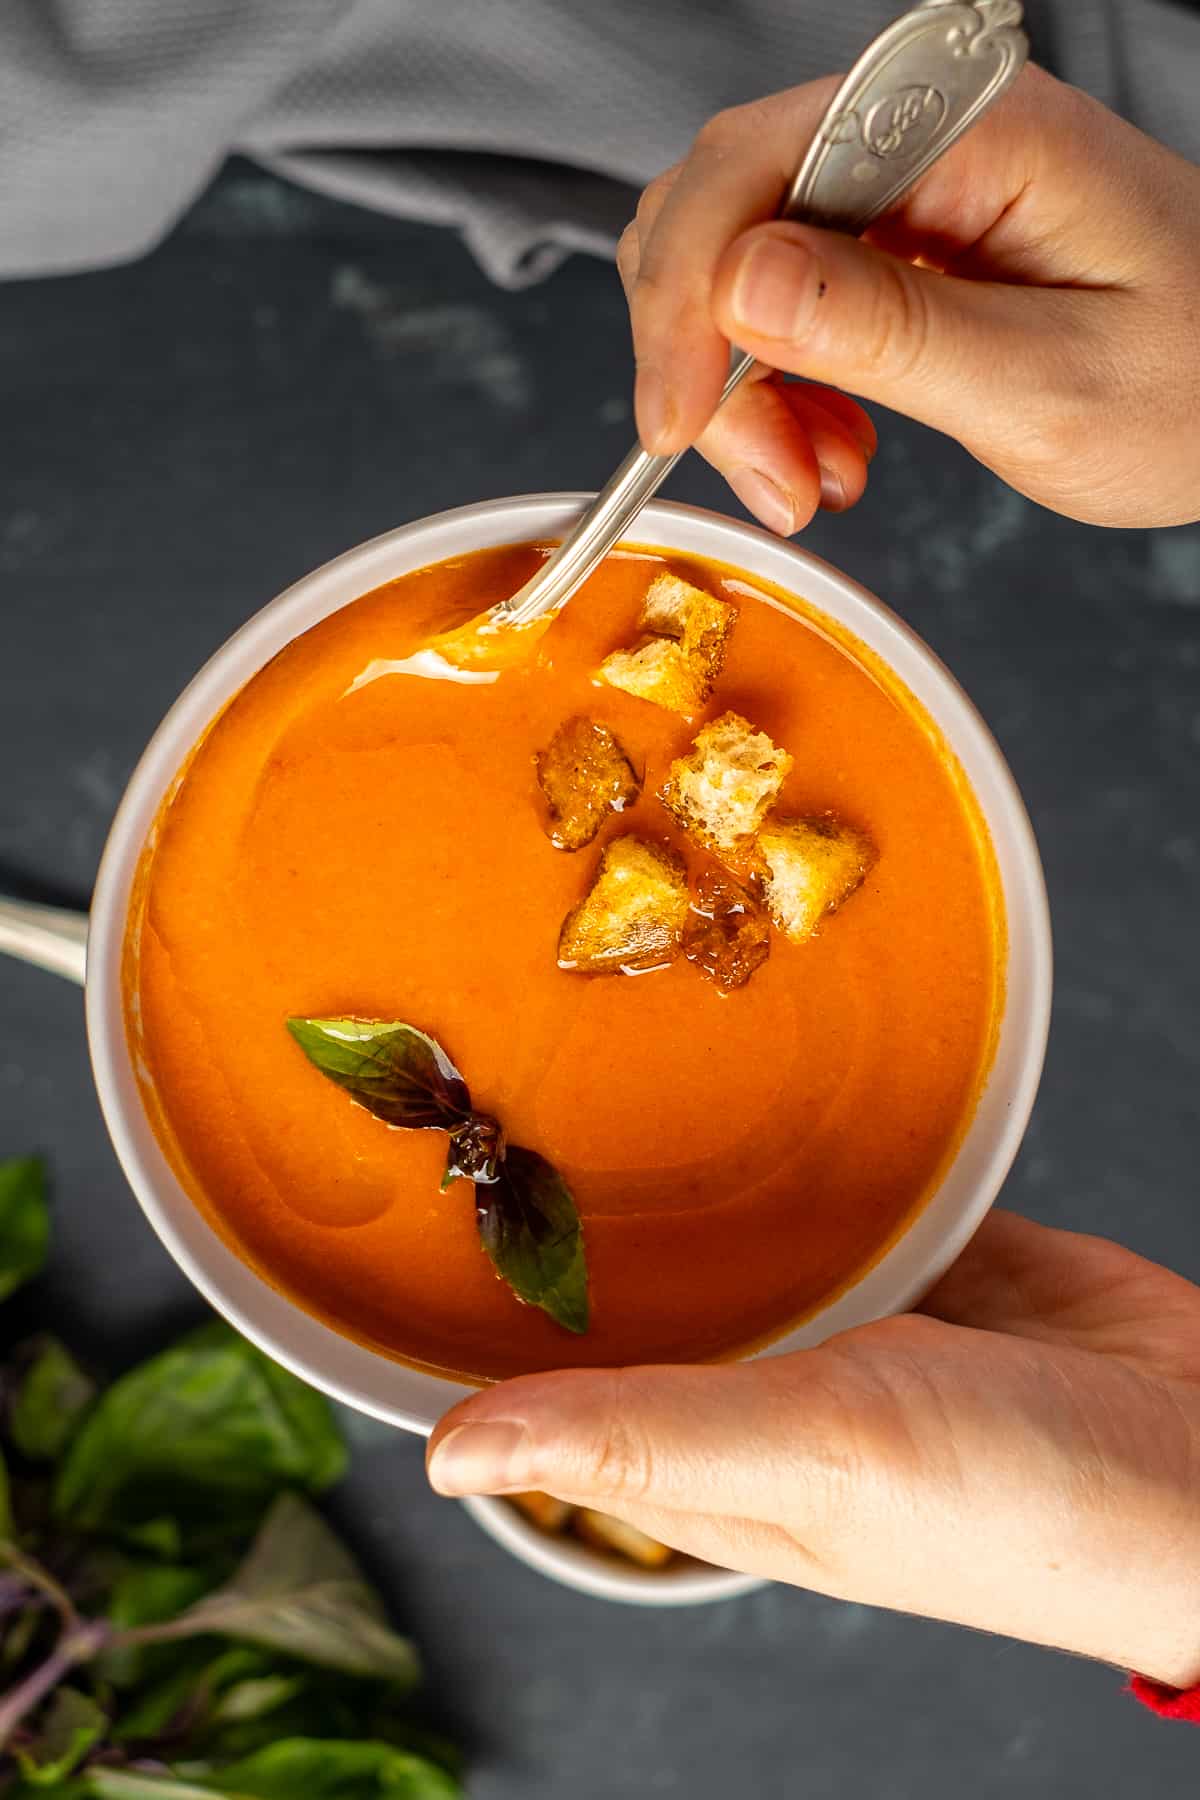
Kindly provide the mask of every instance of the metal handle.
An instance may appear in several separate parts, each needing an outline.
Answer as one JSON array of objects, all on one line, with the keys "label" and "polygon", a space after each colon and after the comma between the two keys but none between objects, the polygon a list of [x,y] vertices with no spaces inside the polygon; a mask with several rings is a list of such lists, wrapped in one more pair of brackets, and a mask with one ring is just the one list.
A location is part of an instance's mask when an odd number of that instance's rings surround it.
[{"label": "metal handle", "polygon": [[[779,215],[857,235],[882,213],[971,126],[1014,80],[1029,54],[1018,0],[926,0],[883,30],[850,70],[817,129]],[[622,535],[683,454],[655,457],[636,445],[577,523],[529,582],[494,614],[498,622],[521,627],[561,608]],[[720,406],[754,367],[754,358],[735,349]]]},{"label": "metal handle", "polygon": [[82,985],[85,977],[85,960],[88,923],[86,914],[0,898],[0,951]]}]

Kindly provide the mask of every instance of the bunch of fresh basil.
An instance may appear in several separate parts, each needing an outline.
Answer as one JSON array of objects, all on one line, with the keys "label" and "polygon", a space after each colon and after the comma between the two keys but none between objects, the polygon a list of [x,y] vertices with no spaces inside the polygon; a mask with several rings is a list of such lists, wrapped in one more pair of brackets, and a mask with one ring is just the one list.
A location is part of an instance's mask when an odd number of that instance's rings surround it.
[{"label": "bunch of fresh basil", "polygon": [[[328,1404],[221,1324],[212,1323],[100,1390],[59,1341],[47,1338],[23,1347],[0,1377],[4,1458],[0,1468],[0,1792],[6,1800],[210,1800],[213,1794],[267,1800],[451,1800],[460,1794],[453,1753],[412,1722],[406,1703],[420,1673],[413,1647],[389,1627],[379,1601],[349,1553],[308,1499],[341,1476],[346,1454]],[[34,1158],[0,1163],[0,1299],[39,1270],[50,1236],[43,1169]]]}]

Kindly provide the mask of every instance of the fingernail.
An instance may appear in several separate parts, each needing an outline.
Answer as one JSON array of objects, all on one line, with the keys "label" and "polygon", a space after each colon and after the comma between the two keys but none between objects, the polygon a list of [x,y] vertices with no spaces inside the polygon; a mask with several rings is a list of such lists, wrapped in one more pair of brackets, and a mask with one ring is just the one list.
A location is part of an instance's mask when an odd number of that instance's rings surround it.
[{"label": "fingernail", "polygon": [[839,474],[823,466],[820,470],[820,503],[823,508],[834,511],[844,510],[846,503],[845,488]]},{"label": "fingernail", "polygon": [[528,1485],[526,1477],[528,1434],[523,1426],[511,1421],[462,1425],[450,1432],[433,1450],[428,1467],[429,1482],[437,1492],[448,1497],[499,1492],[509,1488],[519,1490]]},{"label": "fingernail", "polygon": [[652,452],[670,428],[672,411],[666,385],[661,375],[654,368],[646,367],[638,371],[635,388],[635,407],[641,441],[644,447]]},{"label": "fingernail", "polygon": [[742,262],[734,287],[731,302],[735,323],[754,335],[788,341],[802,336],[810,325],[820,292],[816,261],[806,248],[792,242],[769,236],[756,239]]},{"label": "fingernail", "polygon": [[790,536],[796,529],[796,510],[792,498],[769,477],[750,467],[735,469],[728,478],[730,486],[746,507],[771,529],[785,536]]}]

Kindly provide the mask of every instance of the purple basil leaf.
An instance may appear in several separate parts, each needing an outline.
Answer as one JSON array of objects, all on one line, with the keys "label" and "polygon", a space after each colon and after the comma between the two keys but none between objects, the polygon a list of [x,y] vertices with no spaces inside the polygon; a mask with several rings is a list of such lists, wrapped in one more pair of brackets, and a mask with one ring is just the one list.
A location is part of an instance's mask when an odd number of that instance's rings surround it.
[{"label": "purple basil leaf", "polygon": [[497,1272],[519,1298],[546,1311],[557,1323],[576,1334],[587,1331],[589,1316],[586,1264],[579,1219],[571,1193],[555,1168],[537,1153],[510,1144],[492,1182],[476,1184],[476,1204],[481,1241]]}]

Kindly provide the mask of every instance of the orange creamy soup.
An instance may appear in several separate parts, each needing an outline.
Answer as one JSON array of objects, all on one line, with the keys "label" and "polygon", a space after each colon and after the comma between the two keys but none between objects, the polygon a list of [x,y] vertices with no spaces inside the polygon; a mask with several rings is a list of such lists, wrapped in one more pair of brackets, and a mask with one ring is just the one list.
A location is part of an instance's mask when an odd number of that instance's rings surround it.
[{"label": "orange creamy soup", "polygon": [[[653,551],[613,555],[526,657],[492,680],[454,681],[396,670],[424,641],[517,589],[543,553],[522,545],[471,554],[410,574],[369,593],[292,642],[228,704],[189,759],[143,861],[125,961],[129,1028],[159,1139],[197,1206],[238,1254],[284,1295],[346,1335],[408,1362],[484,1380],[552,1366],[723,1357],[777,1335],[862,1273],[910,1221],[938,1184],[970,1117],[987,1068],[1002,1002],[1003,918],[987,835],[964,779],[928,720],[885,667],[792,601],[717,566]],[[628,832],[682,854],[693,886],[711,861],[655,797],[673,759],[687,754],[702,723],[733,709],[793,756],[779,811],[843,819],[870,836],[878,856],[862,885],[803,942],[770,928],[770,955],[745,986],[724,994],[683,956],[648,974],[586,975],[557,966],[559,927],[587,890],[605,844]],[[435,1037],[468,1081],[474,1102],[562,1172],[581,1217],[591,1300],[591,1328],[576,1336],[512,1295],[482,1251],[467,1181],[439,1190],[446,1136],[388,1127],[326,1079],[287,1034],[291,1015],[405,1020]],[[595,680],[597,665],[615,648],[636,643],[641,598],[664,565],[740,609],[714,695],[692,721]],[[574,854],[550,842],[534,759],[572,715],[607,725],[643,780],[641,797]]]}]

